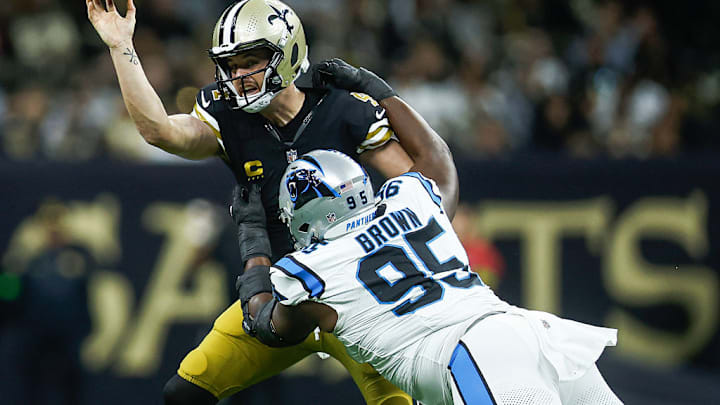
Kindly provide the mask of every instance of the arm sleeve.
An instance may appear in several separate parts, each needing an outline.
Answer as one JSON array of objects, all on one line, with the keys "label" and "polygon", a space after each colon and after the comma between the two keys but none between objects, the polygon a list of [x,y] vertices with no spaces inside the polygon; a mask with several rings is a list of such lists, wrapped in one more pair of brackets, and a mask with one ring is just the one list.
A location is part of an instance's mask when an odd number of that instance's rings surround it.
[{"label": "arm sleeve", "polygon": [[[196,96],[196,101],[192,111],[190,114],[191,115],[199,119],[211,128],[215,134],[218,143],[224,153],[226,153],[220,130],[218,121],[212,112],[215,103],[223,100],[219,100],[219,94],[215,95],[216,90],[207,87],[200,90]],[[218,101],[214,99],[218,97]]]},{"label": "arm sleeve", "polygon": [[349,124],[351,134],[357,141],[356,153],[360,154],[365,151],[380,147],[392,139],[398,140],[393,131],[385,114],[385,110],[373,98],[366,94],[350,92]]},{"label": "arm sleeve", "polygon": [[292,256],[288,255],[274,264],[270,271],[270,275],[276,299],[283,305],[296,305],[304,301],[320,297],[325,290],[325,282],[315,272]]}]

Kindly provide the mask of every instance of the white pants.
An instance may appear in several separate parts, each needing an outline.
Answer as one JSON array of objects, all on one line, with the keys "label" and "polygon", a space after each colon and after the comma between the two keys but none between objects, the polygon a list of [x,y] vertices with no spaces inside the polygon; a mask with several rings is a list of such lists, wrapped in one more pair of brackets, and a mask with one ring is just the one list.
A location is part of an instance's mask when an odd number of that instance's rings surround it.
[{"label": "white pants", "polygon": [[513,313],[497,314],[484,319],[476,324],[465,333],[453,354],[449,367],[454,404],[483,405],[503,404],[508,405],[554,405],[558,404],[589,405],[622,404],[606,383],[595,365],[597,359],[606,345],[615,345],[615,330],[595,327],[564,319],[542,312],[517,309]]}]

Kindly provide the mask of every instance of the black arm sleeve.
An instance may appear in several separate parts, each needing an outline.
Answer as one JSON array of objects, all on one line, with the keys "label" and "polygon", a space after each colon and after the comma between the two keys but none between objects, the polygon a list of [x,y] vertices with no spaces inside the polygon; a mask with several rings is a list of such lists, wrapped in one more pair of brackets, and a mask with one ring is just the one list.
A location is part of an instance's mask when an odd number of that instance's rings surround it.
[{"label": "black arm sleeve", "polygon": [[272,293],[272,286],[269,274],[270,267],[261,265],[252,268],[245,271],[242,275],[237,278],[236,285],[243,313],[243,328],[246,333],[251,336],[255,336],[257,332],[256,330],[257,320],[254,320],[250,313],[249,306],[250,299],[256,295],[262,293]]}]

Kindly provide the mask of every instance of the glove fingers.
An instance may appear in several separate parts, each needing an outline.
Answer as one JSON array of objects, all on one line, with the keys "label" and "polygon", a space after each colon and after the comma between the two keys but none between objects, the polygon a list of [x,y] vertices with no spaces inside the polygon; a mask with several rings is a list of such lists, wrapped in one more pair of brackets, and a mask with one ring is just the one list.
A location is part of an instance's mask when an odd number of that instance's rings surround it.
[{"label": "glove fingers", "polygon": [[355,68],[343,60],[339,58],[332,58],[334,59],[324,61],[318,65],[318,70],[322,73],[330,75],[334,75],[344,70],[352,70]]},{"label": "glove fingers", "polygon": [[333,62],[339,67],[344,68],[354,69],[354,66],[353,66],[347,62],[342,59],[338,58],[334,58]]},{"label": "glove fingers", "polygon": [[247,192],[246,188],[240,185],[235,185],[233,189],[232,196],[232,202],[229,208],[229,211],[231,218],[235,219],[235,215],[237,215],[239,208],[247,204],[246,200]]},{"label": "glove fingers", "polygon": [[312,76],[313,86],[317,88],[322,88],[327,86],[332,75],[332,73],[330,70],[328,61],[323,61],[313,67],[313,71]]},{"label": "glove fingers", "polygon": [[349,66],[349,64],[342,59],[335,57],[337,58],[333,58],[329,61],[332,62],[334,65],[339,66]]},{"label": "glove fingers", "polygon": [[240,185],[236,185],[233,187],[232,196],[233,201],[238,198],[241,192],[241,187]]},{"label": "glove fingers", "polygon": [[316,65],[312,67],[312,77],[313,87],[318,88],[324,87],[324,84],[321,76],[320,69],[320,65]]},{"label": "glove fingers", "polygon": [[321,76],[331,76],[333,73],[328,66],[323,66],[325,67],[320,67],[317,69],[316,69],[315,73]]},{"label": "glove fingers", "polygon": [[233,204],[239,203],[243,203],[247,201],[247,198],[248,192],[246,187],[240,185],[236,185],[233,189],[233,193],[232,197],[233,201]]},{"label": "glove fingers", "polygon": [[248,202],[251,204],[261,204],[261,188],[259,184],[255,183],[251,184],[250,189],[248,195]]},{"label": "glove fingers", "polygon": [[332,67],[334,63],[334,61],[332,60],[327,60],[320,62],[318,65],[318,70],[325,71],[330,70]]},{"label": "glove fingers", "polygon": [[314,69],[313,76],[313,84],[317,87],[327,87],[328,85],[351,91],[364,91],[367,86],[363,83],[362,76],[362,71],[351,65],[339,58],[334,58],[319,63]]}]

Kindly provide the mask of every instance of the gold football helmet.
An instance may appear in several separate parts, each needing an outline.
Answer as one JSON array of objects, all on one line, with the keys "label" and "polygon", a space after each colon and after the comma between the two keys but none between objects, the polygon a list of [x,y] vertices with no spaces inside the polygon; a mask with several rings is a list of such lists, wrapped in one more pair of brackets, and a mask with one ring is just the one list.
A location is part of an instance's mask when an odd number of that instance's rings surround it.
[{"label": "gold football helmet", "polygon": [[[212,47],[208,52],[216,67],[216,83],[233,109],[242,109],[247,112],[255,113],[265,108],[278,93],[296,80],[309,67],[308,52],[304,31],[299,17],[283,2],[276,0],[242,0],[234,3],[225,9],[216,24],[213,32]],[[228,66],[227,58],[255,48],[265,48],[270,50],[272,55],[266,67],[234,78]],[[239,80],[265,70],[265,76],[260,91],[249,96],[241,85],[242,94],[232,85],[232,81]]]}]

